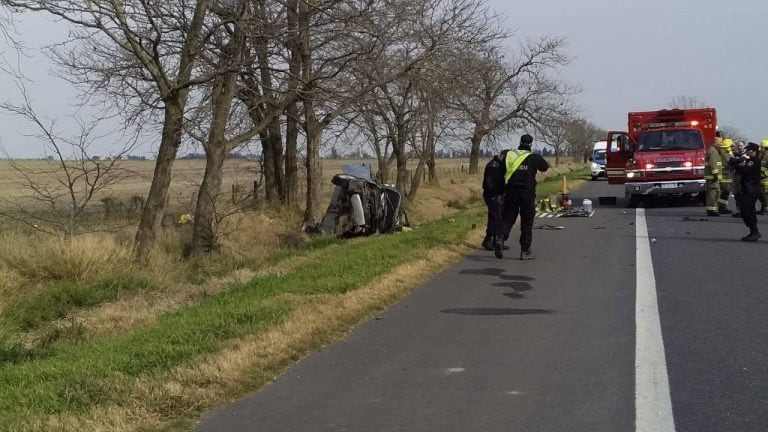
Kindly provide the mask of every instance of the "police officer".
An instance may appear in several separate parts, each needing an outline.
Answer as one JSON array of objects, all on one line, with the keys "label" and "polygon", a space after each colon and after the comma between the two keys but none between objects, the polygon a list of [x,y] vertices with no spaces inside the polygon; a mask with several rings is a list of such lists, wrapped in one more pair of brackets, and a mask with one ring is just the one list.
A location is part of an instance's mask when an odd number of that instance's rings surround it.
[{"label": "police officer", "polygon": [[721,176],[719,180],[720,193],[718,200],[718,210],[719,214],[729,214],[733,213],[728,209],[728,199],[732,190],[732,177],[731,168],[728,163],[727,163],[732,156],[733,141],[729,138],[722,139],[722,145],[717,148],[722,164]]},{"label": "police officer", "polygon": [[[732,213],[732,217],[739,218],[741,217],[740,208],[740,203],[742,198],[741,187],[741,176],[737,171],[731,168],[731,178],[732,180],[731,189],[733,193],[736,206],[736,211]],[[742,157],[744,155],[745,145],[744,141],[738,140],[733,147],[733,157],[738,158]]]},{"label": "police officer", "polygon": [[509,234],[510,228],[505,226],[502,216],[502,208],[504,189],[505,184],[504,179],[504,164],[503,155],[496,155],[486,164],[483,179],[483,198],[488,209],[486,234],[481,246],[488,251],[493,250],[498,258],[503,258],[501,250],[510,248],[503,243],[507,238]]},{"label": "police officer", "polygon": [[517,150],[506,151],[504,168],[505,189],[503,211],[503,218],[508,227],[513,226],[519,214],[521,219],[520,231],[521,260],[534,259],[535,255],[531,252],[533,221],[535,216],[536,178],[537,172],[546,172],[550,165],[539,155],[531,152],[533,137],[528,134],[524,134],[521,139]]},{"label": "police officer", "polygon": [[705,205],[708,216],[720,216],[718,205],[720,197],[720,190],[719,183],[723,163],[718,149],[722,146],[722,136],[720,131],[717,131],[714,144],[707,149],[705,160],[705,169],[704,176],[706,184],[706,200]]},{"label": "police officer", "polygon": [[757,221],[755,205],[762,191],[761,186],[761,167],[760,160],[758,156],[759,146],[755,143],[750,142],[746,145],[744,157],[730,159],[729,164],[733,169],[739,173],[741,186],[741,202],[739,206],[744,223],[750,229],[750,233],[742,238],[741,241],[753,242],[758,240],[761,236],[757,226]]}]

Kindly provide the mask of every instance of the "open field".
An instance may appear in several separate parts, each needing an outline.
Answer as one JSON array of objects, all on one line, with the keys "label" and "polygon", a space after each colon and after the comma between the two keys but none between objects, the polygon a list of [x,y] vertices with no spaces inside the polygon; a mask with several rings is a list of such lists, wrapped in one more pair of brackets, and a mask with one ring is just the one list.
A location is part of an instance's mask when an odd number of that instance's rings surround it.
[{"label": "open field", "polygon": [[[128,267],[133,226],[114,232],[78,236],[68,241],[38,233],[0,230],[0,430],[51,431],[185,431],[200,412],[266,383],[302,355],[340,337],[351,326],[404,295],[435,272],[454,261],[480,241],[484,227],[484,210],[480,196],[481,176],[462,174],[460,162],[444,173],[439,185],[425,185],[408,210],[416,228],[412,232],[348,240],[326,237],[310,238],[298,233],[302,218],[298,210],[262,205],[227,220],[223,254],[199,260],[182,259],[181,252],[190,227],[167,228],[147,268]],[[562,165],[540,183],[539,194],[546,197],[560,189],[560,174],[567,172],[572,189],[589,176],[580,164]],[[185,161],[189,176],[200,176],[201,161]],[[150,162],[130,162],[141,167],[152,167]],[[327,164],[327,173],[336,167]]]},{"label": "open field", "polygon": [[[120,166],[125,172],[125,179],[108,190],[103,194],[125,199],[135,195],[143,196],[147,194],[151,183],[154,167],[154,161],[121,161]],[[170,196],[181,202],[187,201],[196,190],[202,178],[205,167],[205,160],[178,160],[174,162]],[[258,181],[259,161],[235,160],[228,160],[225,164],[222,191],[229,192],[234,184],[252,191],[254,181]],[[0,161],[0,196],[11,197],[22,197],[29,194],[27,186],[20,182],[7,161]],[[51,183],[56,181],[56,177],[48,172],[57,170],[55,162],[29,160],[17,162],[25,169],[44,172],[35,178],[39,183]],[[342,164],[363,164],[372,165],[376,171],[376,161],[363,159],[323,159],[323,174],[330,190],[330,176],[340,172]],[[437,161],[438,169],[448,174],[449,170],[460,171],[462,166],[468,169],[468,159],[453,158],[451,159],[441,159]],[[417,162],[412,161],[414,169]]]}]

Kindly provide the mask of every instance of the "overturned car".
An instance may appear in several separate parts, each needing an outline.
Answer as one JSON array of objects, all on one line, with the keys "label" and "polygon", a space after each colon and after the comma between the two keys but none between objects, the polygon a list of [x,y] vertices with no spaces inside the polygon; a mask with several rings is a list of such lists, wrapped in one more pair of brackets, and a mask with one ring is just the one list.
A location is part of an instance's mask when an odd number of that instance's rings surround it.
[{"label": "overturned car", "polygon": [[333,234],[346,237],[365,236],[378,233],[391,233],[408,224],[404,208],[403,196],[396,188],[374,182],[370,172],[370,168],[364,165],[348,165],[342,167],[342,173],[334,176],[331,181],[335,185],[330,203],[323,219],[317,228],[318,233]]}]

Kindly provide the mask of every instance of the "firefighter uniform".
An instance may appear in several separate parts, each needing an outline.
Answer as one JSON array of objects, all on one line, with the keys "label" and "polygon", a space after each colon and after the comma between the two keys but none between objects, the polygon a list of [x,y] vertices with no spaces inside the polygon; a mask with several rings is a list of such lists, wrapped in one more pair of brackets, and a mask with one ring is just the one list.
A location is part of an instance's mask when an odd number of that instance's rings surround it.
[{"label": "firefighter uniform", "polygon": [[760,142],[760,153],[759,153],[761,161],[761,176],[762,192],[760,197],[761,207],[760,214],[764,215],[768,213],[768,139],[765,139]]},{"label": "firefighter uniform", "polygon": [[732,150],[733,142],[730,138],[722,139],[722,145],[717,147],[718,153],[722,163],[721,175],[718,183],[720,190],[718,201],[718,212],[721,214],[730,214],[731,212],[728,208],[728,199],[732,190],[732,172],[731,168],[727,163],[732,156]]},{"label": "firefighter uniform", "polygon": [[706,200],[705,204],[708,216],[719,216],[718,203],[720,196],[719,180],[722,172],[722,160],[718,148],[722,146],[722,138],[716,136],[714,145],[708,147],[705,158],[704,177],[706,184]]}]

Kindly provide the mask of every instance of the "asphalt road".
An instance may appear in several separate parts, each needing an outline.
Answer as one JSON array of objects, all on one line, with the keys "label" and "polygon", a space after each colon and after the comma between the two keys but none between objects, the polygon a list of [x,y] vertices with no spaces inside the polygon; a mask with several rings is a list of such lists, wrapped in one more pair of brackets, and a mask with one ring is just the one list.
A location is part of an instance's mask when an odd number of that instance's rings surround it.
[{"label": "asphalt road", "polygon": [[[302,360],[266,389],[206,415],[197,426],[198,432],[235,431],[485,431],[489,432],[578,431],[768,432],[768,328],[764,323],[768,310],[768,236],[754,245],[738,241],[747,231],[739,218],[705,218],[703,206],[671,207],[659,202],[638,210],[598,204],[598,195],[622,195],[622,189],[599,180],[584,187],[574,202],[590,196],[597,210],[591,218],[537,218],[536,225],[562,225],[562,230],[534,230],[534,249],[538,260],[518,261],[516,240],[508,257],[498,261],[491,253],[478,251],[440,274],[378,318],[360,325],[345,339]],[[765,231],[768,235],[768,218],[761,216]]]}]

